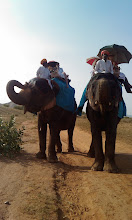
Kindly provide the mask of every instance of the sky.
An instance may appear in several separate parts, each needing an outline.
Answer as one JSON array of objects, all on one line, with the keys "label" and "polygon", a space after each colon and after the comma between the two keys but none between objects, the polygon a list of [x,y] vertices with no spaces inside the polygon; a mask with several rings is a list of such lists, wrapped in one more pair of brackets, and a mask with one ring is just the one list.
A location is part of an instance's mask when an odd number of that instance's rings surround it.
[{"label": "sky", "polygon": [[[0,0],[0,62],[0,71],[1,75],[0,86],[0,103],[6,103],[10,101],[6,93],[6,86],[9,80],[18,80],[23,84],[36,76],[36,71],[40,66],[40,62],[44,57],[49,61],[53,60],[58,61],[71,80],[71,84],[75,89],[75,97],[78,105],[81,98],[82,93],[88,82],[90,80],[92,67],[85,62],[87,58],[97,55],[100,48],[107,45],[116,44],[125,46],[132,54],[132,27],[131,29],[132,15],[131,11],[132,7],[132,0],[99,0],[46,0]],[[120,64],[121,70],[126,76],[132,85],[132,60],[127,64]],[[132,111],[131,94],[126,93],[125,89],[123,87],[123,96],[126,103],[128,115],[132,115]]]}]

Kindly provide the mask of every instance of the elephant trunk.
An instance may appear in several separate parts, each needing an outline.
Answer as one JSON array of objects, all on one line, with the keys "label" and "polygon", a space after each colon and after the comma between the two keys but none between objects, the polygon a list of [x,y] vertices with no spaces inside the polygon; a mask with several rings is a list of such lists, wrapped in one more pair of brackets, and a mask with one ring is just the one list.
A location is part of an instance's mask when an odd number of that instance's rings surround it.
[{"label": "elephant trunk", "polygon": [[105,80],[101,80],[99,83],[99,91],[98,89],[99,93],[98,91],[99,99],[99,103],[102,104],[107,104],[107,103],[109,99],[109,90],[108,92],[109,87],[108,82]]},{"label": "elephant trunk", "polygon": [[98,92],[99,90],[98,95],[98,100],[100,111],[102,114],[105,112],[109,104],[110,98],[109,86],[108,81],[107,81],[103,79],[99,82],[99,86],[98,84],[99,87]]},{"label": "elephant trunk", "polygon": [[20,105],[24,105],[28,102],[26,102],[26,97],[25,99],[24,94],[23,90],[22,90],[18,93],[15,92],[14,87],[15,86],[21,89],[25,89],[24,88],[24,85],[23,85],[19,82],[15,80],[12,80],[8,82],[6,89],[8,96],[11,100],[12,101],[16,104]]}]

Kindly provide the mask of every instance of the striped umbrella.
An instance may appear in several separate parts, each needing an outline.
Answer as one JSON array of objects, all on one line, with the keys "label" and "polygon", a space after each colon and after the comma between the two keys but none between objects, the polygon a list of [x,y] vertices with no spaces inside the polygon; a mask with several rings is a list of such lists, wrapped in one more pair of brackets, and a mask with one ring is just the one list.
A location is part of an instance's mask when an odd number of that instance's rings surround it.
[{"label": "striped umbrella", "polygon": [[97,56],[95,57],[91,57],[86,59],[86,63],[91,64],[89,65],[93,65],[99,60],[101,59]]}]

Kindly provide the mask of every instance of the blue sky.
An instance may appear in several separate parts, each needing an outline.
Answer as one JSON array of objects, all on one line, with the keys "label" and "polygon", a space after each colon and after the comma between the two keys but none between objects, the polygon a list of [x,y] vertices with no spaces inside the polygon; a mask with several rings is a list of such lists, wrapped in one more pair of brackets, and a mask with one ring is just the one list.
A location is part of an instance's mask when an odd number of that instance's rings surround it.
[{"label": "blue sky", "polygon": [[[23,83],[36,76],[36,72],[40,65],[40,60],[46,57],[48,61],[53,60],[59,61],[65,72],[70,75],[71,85],[76,89],[76,98],[78,105],[82,92],[90,78],[90,72],[92,68],[90,65],[86,64],[86,58],[97,55],[100,48],[106,45],[114,44],[124,45],[132,54],[132,28],[131,30],[132,15],[131,11],[132,7],[132,1],[130,0],[115,1],[101,0],[95,0],[94,1],[88,0],[15,0],[0,0],[0,23],[1,27],[0,44],[1,51],[0,55],[1,63],[0,67],[2,80],[1,81],[0,91],[1,95],[0,99],[0,103],[8,102],[9,100],[6,94],[5,88],[8,81],[12,79],[16,79]],[[125,74],[132,85],[132,59],[129,64],[121,64],[121,71],[125,73]],[[132,115],[131,94],[127,94],[123,88],[123,96],[127,106],[127,113]]]}]

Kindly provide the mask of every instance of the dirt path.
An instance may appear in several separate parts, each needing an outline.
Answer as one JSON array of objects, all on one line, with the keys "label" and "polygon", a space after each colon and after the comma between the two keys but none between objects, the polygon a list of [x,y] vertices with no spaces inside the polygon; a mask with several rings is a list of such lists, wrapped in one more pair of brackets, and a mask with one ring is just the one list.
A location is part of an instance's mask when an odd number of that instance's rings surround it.
[{"label": "dirt path", "polygon": [[[63,146],[63,153],[58,155],[59,163],[55,164],[51,164],[36,158],[35,154],[38,150],[37,126],[32,122],[27,121],[23,123],[25,125],[26,129],[24,136],[24,150],[22,154],[13,160],[2,158],[0,158],[0,220],[63,220],[112,220],[132,220],[132,184],[132,162],[131,146],[118,142],[116,145],[116,160],[118,165],[121,170],[120,174],[111,174],[104,172],[96,172],[89,170],[94,160],[87,158],[86,154],[89,148],[91,137],[89,133],[81,131],[77,126],[74,133],[74,145],[76,152],[72,153],[67,153],[67,132],[65,131],[61,133],[61,138]],[[4,204],[8,200],[10,205]]]}]

